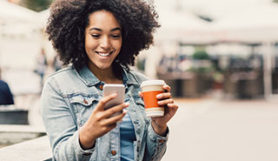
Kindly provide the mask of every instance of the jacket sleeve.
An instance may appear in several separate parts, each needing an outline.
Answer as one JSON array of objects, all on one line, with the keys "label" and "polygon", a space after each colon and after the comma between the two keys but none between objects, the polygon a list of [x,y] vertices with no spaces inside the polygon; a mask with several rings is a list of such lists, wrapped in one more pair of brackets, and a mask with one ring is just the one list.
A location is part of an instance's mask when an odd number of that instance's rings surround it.
[{"label": "jacket sleeve", "polygon": [[151,124],[151,122],[148,126],[147,140],[146,145],[144,160],[149,161],[158,161],[162,158],[166,151],[167,146],[166,144],[168,140],[169,132],[168,128],[165,136],[161,136],[155,133]]},{"label": "jacket sleeve", "polygon": [[[168,127],[167,129],[166,136],[161,136],[155,133],[151,124],[151,119],[147,119],[146,121],[147,129],[147,138],[145,152],[144,159],[142,160],[149,161],[158,161],[162,158],[166,151],[166,144],[168,140],[169,131]],[[140,84],[144,81],[149,79],[149,78],[142,74],[138,72],[134,72],[134,71],[132,72],[135,77],[134,77],[138,82]]]},{"label": "jacket sleeve", "polygon": [[46,128],[46,131],[49,137],[53,155],[53,160],[60,160],[58,161],[65,160],[70,161],[89,160],[91,156],[95,151],[95,148],[87,150],[83,150],[80,145],[79,140],[79,133],[74,116],[70,113],[72,112],[69,103],[67,104],[65,95],[64,97],[61,92],[59,92],[58,86],[54,79],[49,79],[45,84],[44,88],[42,92],[41,101],[41,108],[43,120],[44,124]]}]

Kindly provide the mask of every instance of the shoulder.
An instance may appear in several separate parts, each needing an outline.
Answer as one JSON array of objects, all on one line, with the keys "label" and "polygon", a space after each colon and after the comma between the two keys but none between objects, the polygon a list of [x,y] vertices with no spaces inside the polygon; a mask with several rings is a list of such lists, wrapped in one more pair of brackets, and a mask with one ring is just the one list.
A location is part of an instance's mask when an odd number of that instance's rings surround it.
[{"label": "shoulder", "polygon": [[133,79],[140,84],[144,81],[149,79],[147,76],[140,72],[134,69],[130,69],[130,70],[126,72],[130,75],[131,78],[132,76],[132,80]]},{"label": "shoulder", "polygon": [[6,84],[6,82],[2,80],[0,80],[1,85],[2,84]]},{"label": "shoulder", "polygon": [[64,68],[54,73],[47,78],[45,83],[44,84],[43,91],[45,94],[52,93],[56,93],[62,96],[63,97],[67,97],[73,94],[82,93],[88,93],[88,88],[84,82],[82,80],[78,72],[74,67],[70,66],[65,68]]},{"label": "shoulder", "polygon": [[50,81],[48,80],[58,79],[56,80],[63,79],[68,77],[72,77],[70,76],[75,75],[75,69],[71,66],[67,66],[69,67],[66,67],[48,76],[47,80]]},{"label": "shoulder", "polygon": [[0,81],[0,86],[4,87],[8,87],[8,85],[5,81],[1,80]]},{"label": "shoulder", "polygon": [[48,84],[52,86],[61,85],[66,84],[70,85],[72,83],[70,82],[75,82],[78,77],[78,74],[74,67],[70,66],[69,66],[67,67],[66,67],[54,73],[49,76],[48,77],[46,80],[45,84]]}]

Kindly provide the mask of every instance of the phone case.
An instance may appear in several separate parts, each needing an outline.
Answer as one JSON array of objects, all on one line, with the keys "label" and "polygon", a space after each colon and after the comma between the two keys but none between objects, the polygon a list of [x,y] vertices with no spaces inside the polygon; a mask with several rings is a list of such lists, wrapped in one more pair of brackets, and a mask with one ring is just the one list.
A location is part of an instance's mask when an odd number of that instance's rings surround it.
[{"label": "phone case", "polygon": [[123,84],[105,84],[103,88],[104,89],[103,93],[104,91],[104,96],[107,96],[112,94],[113,93],[117,93],[117,97],[113,99],[106,104],[105,109],[109,108],[116,105],[121,104],[124,102],[125,90],[125,88]]}]

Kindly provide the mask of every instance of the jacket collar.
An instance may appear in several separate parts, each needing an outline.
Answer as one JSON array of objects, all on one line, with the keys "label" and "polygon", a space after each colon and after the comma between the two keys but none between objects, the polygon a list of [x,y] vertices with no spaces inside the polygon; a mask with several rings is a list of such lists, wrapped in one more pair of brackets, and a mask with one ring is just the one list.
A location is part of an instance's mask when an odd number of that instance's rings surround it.
[{"label": "jacket collar", "polygon": [[84,65],[81,69],[77,71],[79,75],[81,80],[87,85],[85,86],[94,86],[98,84],[99,82],[100,84],[100,81],[89,69],[87,65]]},{"label": "jacket collar", "polygon": [[[77,72],[80,77],[80,78],[86,85],[87,86],[94,86],[100,83],[102,83],[89,69],[87,65],[85,65],[78,71]],[[122,68],[122,76],[124,85],[127,85],[138,84],[137,80],[135,78],[131,72],[126,69],[126,67],[121,66]]]},{"label": "jacket collar", "polygon": [[135,79],[135,77],[130,71],[126,69],[127,68],[122,66],[122,71],[123,79],[123,83],[126,85],[132,85],[140,83]]}]

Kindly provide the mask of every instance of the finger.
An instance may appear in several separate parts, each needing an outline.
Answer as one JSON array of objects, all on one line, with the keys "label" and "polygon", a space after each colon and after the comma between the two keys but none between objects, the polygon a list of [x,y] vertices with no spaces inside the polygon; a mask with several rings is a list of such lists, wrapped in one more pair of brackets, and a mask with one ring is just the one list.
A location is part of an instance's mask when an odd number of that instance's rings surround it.
[{"label": "finger", "polygon": [[159,99],[160,100],[161,99],[165,99],[173,97],[171,95],[171,93],[161,93],[156,96],[158,100]]},{"label": "finger", "polygon": [[113,124],[111,124],[103,127],[103,131],[106,133],[110,131],[116,127],[118,125],[115,123]]},{"label": "finger", "polygon": [[102,98],[97,105],[95,109],[95,110],[102,111],[103,111],[106,103],[113,99],[117,96],[117,93],[114,93],[112,94]]},{"label": "finger", "polygon": [[165,84],[163,87],[164,90],[168,92],[172,91],[171,90],[171,87],[169,85]]},{"label": "finger", "polygon": [[117,105],[110,108],[106,110],[105,111],[103,114],[103,118],[107,118],[112,116],[110,115],[116,114],[114,113],[120,112],[124,109],[129,106],[129,103],[122,103],[124,104]]},{"label": "finger", "polygon": [[167,107],[169,108],[167,108],[169,112],[169,113],[174,114],[176,113],[178,109],[178,105],[174,104],[168,104]]},{"label": "finger", "polygon": [[102,125],[104,126],[108,126],[116,123],[122,120],[125,115],[126,115],[127,111],[125,109],[121,114],[108,118],[102,121]]},{"label": "finger", "polygon": [[172,99],[168,99],[164,100],[158,101],[158,104],[162,106],[162,105],[166,105],[174,103],[174,100]]},{"label": "finger", "polygon": [[166,105],[170,108],[177,109],[178,109],[178,105],[173,103],[170,103]]},{"label": "finger", "polygon": [[143,97],[143,96],[142,92],[138,92],[139,95],[142,99]]}]

